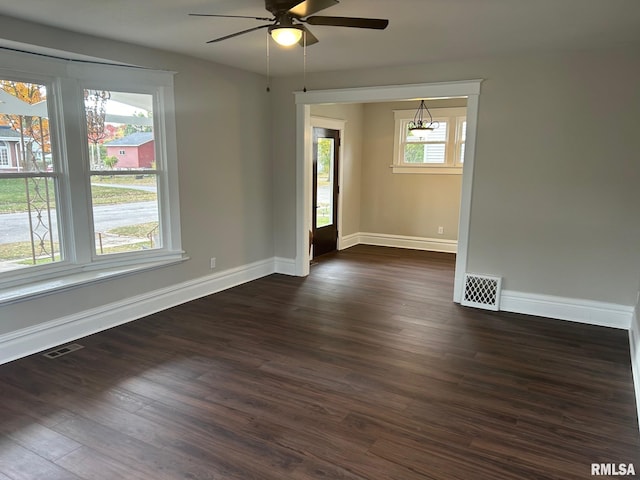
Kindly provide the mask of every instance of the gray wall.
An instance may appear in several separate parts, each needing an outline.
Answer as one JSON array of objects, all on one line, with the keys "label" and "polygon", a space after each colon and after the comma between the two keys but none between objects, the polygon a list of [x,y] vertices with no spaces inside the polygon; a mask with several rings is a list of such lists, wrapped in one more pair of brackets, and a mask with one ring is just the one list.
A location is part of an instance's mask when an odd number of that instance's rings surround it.
[{"label": "gray wall", "polygon": [[0,16],[0,35],[6,39],[156,68],[175,71],[175,91],[182,233],[183,247],[191,259],[178,265],[113,280],[0,308],[0,334],[37,324],[157,289],[211,274],[209,258],[216,256],[218,271],[273,257],[274,252],[271,154],[272,150],[271,133],[266,129],[254,129],[251,136],[243,135],[243,113],[250,113],[253,125],[265,125],[269,123],[270,100],[263,77],[183,56],[44,27]]},{"label": "gray wall", "polygon": [[[307,84],[316,89],[344,88],[484,78],[480,101],[475,173],[471,212],[468,271],[502,275],[505,289],[530,293],[634,305],[639,286],[637,273],[640,269],[640,166],[636,137],[640,127],[640,58],[637,47],[547,54],[535,54],[391,68],[309,74]],[[273,132],[275,144],[275,205],[280,214],[275,218],[276,255],[291,258],[295,256],[295,109],[292,92],[300,89],[300,78],[283,77],[274,80],[273,99],[281,107],[273,112]]]}]

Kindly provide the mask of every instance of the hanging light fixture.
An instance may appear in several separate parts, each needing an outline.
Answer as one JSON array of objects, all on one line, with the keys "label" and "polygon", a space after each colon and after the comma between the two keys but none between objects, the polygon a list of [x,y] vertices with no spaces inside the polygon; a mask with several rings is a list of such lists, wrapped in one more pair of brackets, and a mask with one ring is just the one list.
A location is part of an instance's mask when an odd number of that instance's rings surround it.
[{"label": "hanging light fixture", "polygon": [[291,46],[297,43],[301,40],[304,31],[298,26],[293,24],[293,21],[287,17],[283,17],[278,24],[269,27],[269,32],[276,43],[283,46]]},{"label": "hanging light fixture", "polygon": [[[434,122],[431,114],[424,101],[422,99],[414,117],[413,121],[409,122],[408,127],[409,133],[414,136],[425,137],[429,132],[439,127],[439,122]],[[425,111],[429,118],[427,122],[425,116]]]}]

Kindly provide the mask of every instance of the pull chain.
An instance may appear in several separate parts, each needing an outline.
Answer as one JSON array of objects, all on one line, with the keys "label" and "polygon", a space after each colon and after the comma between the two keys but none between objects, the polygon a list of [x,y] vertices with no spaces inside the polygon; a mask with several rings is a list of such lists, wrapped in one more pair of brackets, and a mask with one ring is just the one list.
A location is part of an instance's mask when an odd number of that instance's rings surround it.
[{"label": "pull chain", "polygon": [[270,41],[269,36],[270,38],[270,35],[267,31],[266,38],[266,58],[267,82],[266,91],[270,93],[270,44],[269,46]]},{"label": "pull chain", "polygon": [[306,83],[306,75],[307,55],[307,35],[306,30],[303,30],[303,92],[307,92]]}]

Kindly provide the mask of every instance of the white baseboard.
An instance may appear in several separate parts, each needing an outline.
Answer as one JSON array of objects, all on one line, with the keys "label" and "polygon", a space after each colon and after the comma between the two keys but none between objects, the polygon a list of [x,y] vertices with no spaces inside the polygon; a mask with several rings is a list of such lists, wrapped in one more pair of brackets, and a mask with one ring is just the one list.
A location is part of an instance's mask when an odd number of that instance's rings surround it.
[{"label": "white baseboard", "polygon": [[630,328],[633,314],[633,307],[616,304],[578,299],[503,290],[501,295],[500,310],[512,312],[552,318],[627,330]]},{"label": "white baseboard", "polygon": [[271,274],[276,271],[276,264],[281,266],[285,263],[272,258],[227,270],[186,282],[150,292],[68,316],[16,331],[0,336],[0,364],[4,363],[66,343],[91,334],[129,322],[192,300],[224,290]]},{"label": "white baseboard", "polygon": [[457,241],[453,240],[388,234],[363,232],[349,235],[341,238],[340,245],[340,249],[347,248],[359,244],[400,248],[451,253],[457,253]]},{"label": "white baseboard", "polygon": [[360,233],[355,233],[353,234],[347,235],[339,238],[338,245],[338,250],[346,249],[356,245],[360,243]]},{"label": "white baseboard", "polygon": [[296,264],[295,259],[292,259],[280,257],[274,257],[274,272],[276,273],[288,275],[292,276],[296,276]]}]

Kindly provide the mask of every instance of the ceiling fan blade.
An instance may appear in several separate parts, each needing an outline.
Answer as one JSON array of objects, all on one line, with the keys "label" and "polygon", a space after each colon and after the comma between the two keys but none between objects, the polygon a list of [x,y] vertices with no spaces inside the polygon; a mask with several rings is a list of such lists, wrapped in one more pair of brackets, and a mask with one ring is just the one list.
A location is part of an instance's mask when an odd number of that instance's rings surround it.
[{"label": "ceiling fan blade", "polygon": [[271,26],[270,24],[265,24],[267,25],[263,25],[249,29],[241,31],[228,35],[205,42],[208,43],[213,43],[222,41],[231,38],[238,36],[258,30],[265,28],[267,28]]},{"label": "ceiling fan blade", "polygon": [[338,0],[304,0],[306,1],[296,2],[297,4],[290,8],[288,12],[289,13],[296,17],[306,17],[314,14],[320,11],[330,7],[339,3]]},{"label": "ceiling fan blade", "polygon": [[303,25],[299,25],[299,29],[300,27],[306,34],[306,40],[304,36],[303,37],[299,42],[298,42],[300,46],[309,46],[318,43],[319,41],[311,32],[310,30]]},{"label": "ceiling fan blade", "polygon": [[211,17],[234,18],[239,18],[252,19],[264,21],[271,21],[275,20],[274,18],[260,17],[245,16],[235,15],[226,15],[210,14],[191,13],[187,14],[190,16],[203,17]]},{"label": "ceiling fan blade", "polygon": [[347,17],[314,16],[313,16],[304,19],[304,21],[311,25],[339,26],[344,27],[349,27],[373,29],[384,30],[388,25],[390,20],[382,19]]}]

